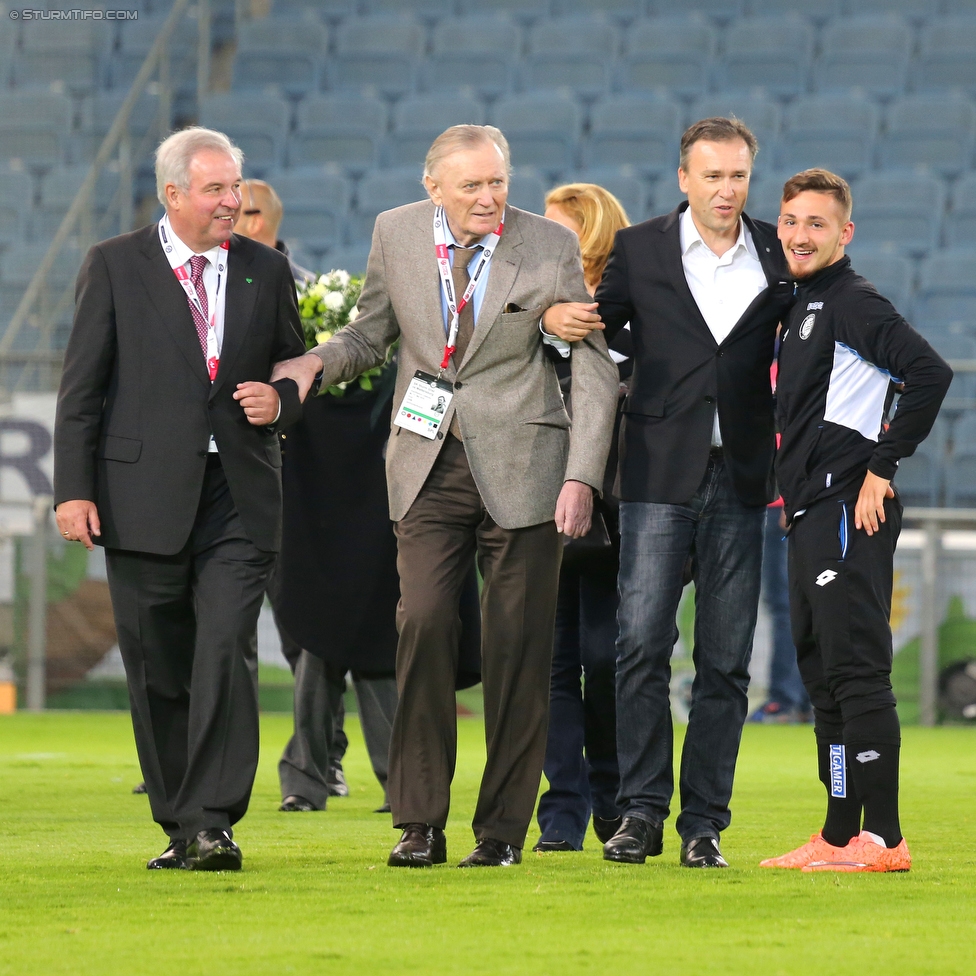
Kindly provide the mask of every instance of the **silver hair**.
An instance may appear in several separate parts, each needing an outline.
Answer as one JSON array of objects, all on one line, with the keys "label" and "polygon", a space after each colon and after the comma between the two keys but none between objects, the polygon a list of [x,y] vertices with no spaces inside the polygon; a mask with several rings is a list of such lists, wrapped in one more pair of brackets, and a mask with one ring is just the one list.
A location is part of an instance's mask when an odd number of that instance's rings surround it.
[{"label": "silver hair", "polygon": [[511,165],[509,144],[501,131],[495,126],[462,124],[450,127],[435,139],[426,156],[423,176],[433,178],[433,172],[444,159],[455,152],[479,147],[487,144],[495,146],[501,153],[507,175],[511,176]]},{"label": "silver hair", "polygon": [[162,206],[166,207],[165,186],[171,183],[185,190],[189,190],[189,167],[194,155],[204,151],[222,152],[232,156],[240,170],[243,166],[244,153],[222,132],[192,125],[169,136],[157,147],[155,155],[155,169],[157,197]]}]

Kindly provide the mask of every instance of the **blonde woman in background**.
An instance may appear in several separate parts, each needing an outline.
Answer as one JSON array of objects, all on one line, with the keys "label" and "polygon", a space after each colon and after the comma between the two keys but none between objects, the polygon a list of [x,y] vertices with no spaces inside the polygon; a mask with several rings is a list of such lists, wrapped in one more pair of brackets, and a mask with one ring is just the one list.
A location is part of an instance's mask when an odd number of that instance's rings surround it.
[{"label": "blonde woman in background", "polygon": [[[540,799],[537,816],[542,836],[533,849],[540,852],[581,850],[590,816],[601,844],[614,835],[621,822],[616,800],[619,778],[616,749],[615,680],[618,543],[616,501],[610,493],[616,473],[616,435],[606,471],[603,499],[596,499],[591,534],[566,545],[560,577],[551,683],[550,718],[544,771],[550,787]],[[579,235],[586,286],[592,296],[596,291],[618,230],[630,223],[620,202],[604,188],[590,183],[576,183],[555,188],[547,194],[545,216],[566,226]],[[629,331],[622,331],[610,352],[620,369],[622,387],[630,372]],[[570,358],[557,363],[557,371],[564,384],[570,374]]]}]

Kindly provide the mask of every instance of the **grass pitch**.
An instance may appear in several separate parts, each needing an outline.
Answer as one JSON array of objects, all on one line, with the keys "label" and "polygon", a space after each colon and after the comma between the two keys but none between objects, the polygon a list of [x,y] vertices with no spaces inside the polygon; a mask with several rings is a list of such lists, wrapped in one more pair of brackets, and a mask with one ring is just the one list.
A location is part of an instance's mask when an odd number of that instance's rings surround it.
[{"label": "grass pitch", "polygon": [[351,746],[346,767],[352,795],[315,814],[277,814],[276,761],[291,728],[287,715],[263,718],[262,760],[249,814],[235,832],[246,857],[241,873],[146,872],[144,862],[164,849],[164,837],[150,820],[146,798],[129,793],[139,777],[127,714],[51,713],[0,718],[0,973],[7,974],[354,974],[669,974],[953,974],[976,972],[976,728],[905,729],[903,752],[903,823],[916,866],[905,875],[810,875],[757,869],[758,860],[802,843],[821,823],[824,791],[815,778],[813,738],[810,728],[747,726],[733,801],[734,821],[722,840],[729,871],[690,871],[677,866],[678,838],[669,828],[663,855],[640,867],[605,863],[592,833],[582,854],[527,855],[518,868],[459,871],[452,866],[474,846],[469,825],[484,751],[480,720],[462,719],[454,807],[448,831],[448,865],[430,870],[388,870],[384,860],[396,837],[387,817],[370,812],[381,800],[355,721],[348,721]]}]

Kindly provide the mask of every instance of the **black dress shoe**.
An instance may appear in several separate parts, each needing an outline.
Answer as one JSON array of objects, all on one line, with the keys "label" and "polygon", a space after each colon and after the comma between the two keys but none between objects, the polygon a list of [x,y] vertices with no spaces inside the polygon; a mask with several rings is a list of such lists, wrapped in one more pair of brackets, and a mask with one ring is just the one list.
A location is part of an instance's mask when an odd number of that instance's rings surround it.
[{"label": "black dress shoe", "polygon": [[318,809],[313,803],[304,797],[297,795],[289,795],[284,798],[281,804],[278,808],[280,812],[312,812]]},{"label": "black dress shoe", "polygon": [[380,807],[375,809],[373,812],[379,814],[386,814],[391,813],[391,807],[389,801],[387,801]]},{"label": "black dress shoe", "polygon": [[187,842],[182,839],[174,839],[161,855],[152,859],[147,862],[147,869],[153,870],[164,869],[189,869],[189,862],[187,856]]},{"label": "black dress shoe", "polygon": [[240,870],[242,866],[242,851],[232,840],[227,830],[218,829],[207,829],[199,832],[189,846],[188,853],[191,859],[190,869],[207,871]]},{"label": "black dress shoe", "polygon": [[680,857],[680,861],[683,866],[695,868],[727,868],[728,864],[721,854],[718,841],[714,837],[706,836],[693,839],[686,844],[682,844]]},{"label": "black dress shoe", "polygon": [[541,839],[533,846],[532,851],[540,853],[577,851],[568,841],[545,841]]},{"label": "black dress shoe", "polygon": [[147,794],[147,788],[145,782],[141,782],[132,788],[132,794],[142,795]]},{"label": "black dress shoe", "polygon": [[520,864],[522,859],[521,848],[489,838],[484,838],[478,842],[473,852],[459,863],[458,867],[462,868],[473,867],[508,866]]},{"label": "black dress shoe", "polygon": [[640,864],[644,863],[647,856],[659,856],[663,849],[663,826],[635,817],[624,817],[618,831],[604,845],[604,859],[617,862]]},{"label": "black dress shoe", "polygon": [[341,764],[329,765],[326,776],[326,783],[329,796],[340,797],[347,797],[349,794],[349,790]]},{"label": "black dress shoe", "polygon": [[593,816],[592,820],[594,831],[601,843],[605,844],[615,835],[622,825],[622,817],[608,818]]},{"label": "black dress shoe", "polygon": [[446,862],[446,839],[443,829],[420,823],[408,823],[403,826],[403,833],[388,858],[388,865],[396,867],[428,867]]}]

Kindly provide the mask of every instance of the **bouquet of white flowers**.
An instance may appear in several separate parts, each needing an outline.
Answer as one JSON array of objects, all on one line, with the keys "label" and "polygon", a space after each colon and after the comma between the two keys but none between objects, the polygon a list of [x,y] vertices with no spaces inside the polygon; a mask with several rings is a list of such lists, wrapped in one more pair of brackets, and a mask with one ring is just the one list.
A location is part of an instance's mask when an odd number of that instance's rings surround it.
[{"label": "bouquet of white flowers", "polygon": [[[311,349],[329,340],[341,329],[355,320],[358,315],[357,303],[362,289],[363,277],[352,276],[344,270],[333,270],[298,286],[298,301],[307,349]],[[321,388],[318,395],[329,393],[336,396],[343,396],[350,382],[356,382],[363,390],[372,390],[374,381],[390,363],[393,352],[392,346],[383,364],[365,371],[353,381],[349,381]]]}]

